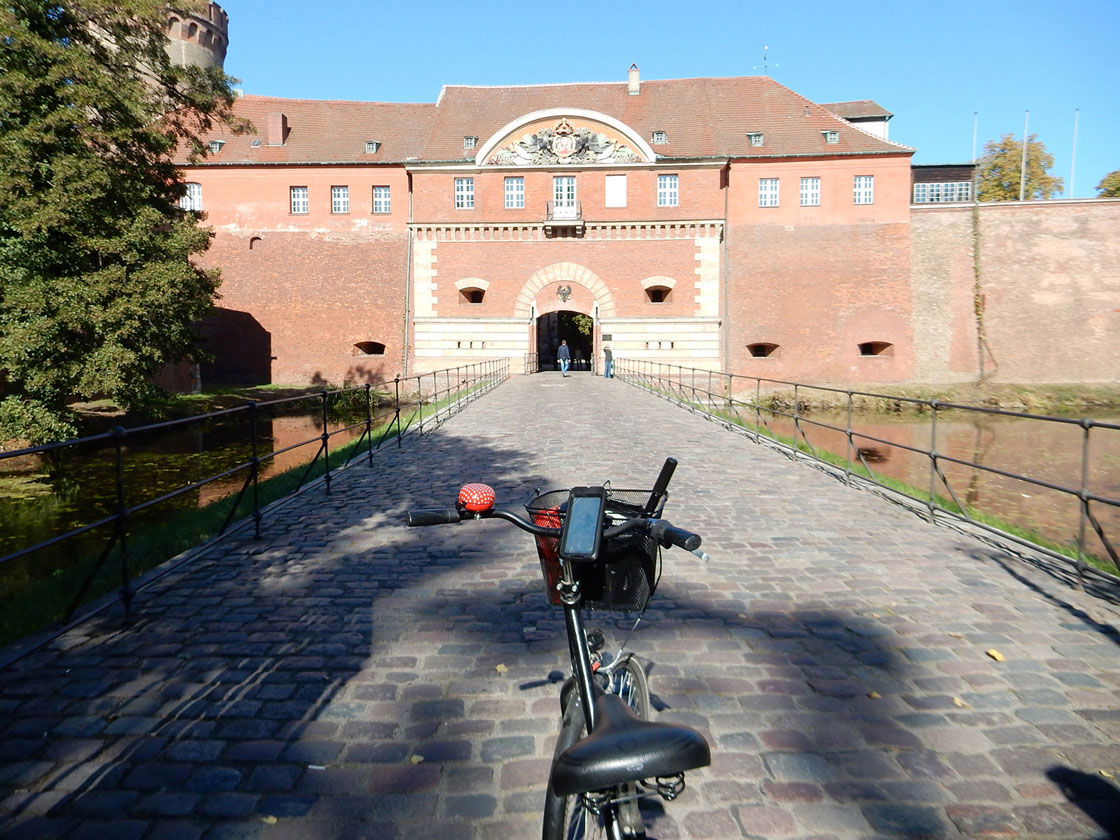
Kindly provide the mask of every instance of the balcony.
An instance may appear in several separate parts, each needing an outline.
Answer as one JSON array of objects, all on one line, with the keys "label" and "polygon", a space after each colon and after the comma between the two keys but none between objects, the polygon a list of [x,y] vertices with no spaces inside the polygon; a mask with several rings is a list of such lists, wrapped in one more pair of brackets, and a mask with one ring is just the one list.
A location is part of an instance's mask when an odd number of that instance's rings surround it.
[{"label": "balcony", "polygon": [[581,202],[577,201],[548,201],[546,207],[545,232],[546,236],[582,236],[585,228],[582,216]]}]

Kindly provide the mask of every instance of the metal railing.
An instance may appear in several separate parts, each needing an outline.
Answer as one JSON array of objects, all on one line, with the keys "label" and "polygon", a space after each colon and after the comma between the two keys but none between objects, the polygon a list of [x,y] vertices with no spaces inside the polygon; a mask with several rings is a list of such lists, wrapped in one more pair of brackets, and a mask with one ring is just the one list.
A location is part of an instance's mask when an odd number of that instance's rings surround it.
[{"label": "metal railing", "polygon": [[[262,510],[271,503],[321,483],[329,493],[333,476],[363,459],[372,467],[374,452],[390,439],[400,440],[411,432],[420,436],[433,431],[466,404],[491,391],[509,377],[509,359],[497,359],[371,384],[261,402],[251,401],[233,408],[131,428],[116,427],[111,431],[78,439],[0,453],[0,473],[10,464],[54,458],[64,459],[82,451],[111,446],[111,474],[105,478],[114,484],[112,509],[93,521],[66,528],[63,532],[0,556],[0,573],[17,560],[81,541],[84,547],[98,533],[105,534],[104,544],[60,619],[65,624],[88,596],[91,586],[117,548],[120,578],[119,598],[123,599],[126,617],[131,609],[133,566],[129,545],[132,525],[145,514],[194,493],[201,493],[207,486],[239,480],[241,485],[221,524],[202,546],[224,535],[234,523],[252,518],[255,536],[261,536]],[[248,447],[250,456],[212,474],[141,499],[132,498],[142,468],[129,463],[129,445],[193,427],[201,440],[216,421],[227,424],[241,422],[243,436],[237,444]],[[282,418],[309,401],[315,406],[322,433],[266,452],[259,429],[263,417]],[[280,457],[306,446],[316,446],[314,456],[303,466],[294,488],[262,505],[262,468]],[[339,436],[354,437],[343,454],[331,441]],[[345,408],[351,420],[331,429],[331,420]],[[149,568],[168,558],[159,558],[143,564]],[[299,466],[286,470],[281,476],[291,475]],[[245,512],[242,503],[247,501],[251,509]],[[313,472],[322,473],[309,482]],[[92,554],[79,562],[90,562]]]},{"label": "metal railing", "polygon": [[546,201],[546,220],[551,221],[578,221],[582,219],[581,201],[565,201],[561,202],[553,201]]},{"label": "metal railing", "polygon": [[[1120,564],[1113,530],[1111,534],[1106,520],[1120,512],[1120,500],[1092,490],[1092,445],[1106,434],[1109,447],[1120,447],[1120,425],[1086,418],[1064,418],[958,404],[934,399],[922,399],[731,374],[658,362],[615,358],[615,376],[703,414],[763,444],[774,447],[795,460],[807,460],[849,483],[872,488],[923,512],[931,522],[945,516],[1002,542],[1010,542],[1074,566],[1077,585],[1082,587],[1086,574],[1120,584]],[[1057,424],[1079,432],[1080,474],[1076,484],[1020,473],[940,451],[939,423],[963,414],[1021,419],[1042,424]],[[998,517],[979,510],[972,500],[974,487],[961,491],[958,480],[947,473],[956,470],[970,476],[992,476],[1028,490],[1048,491],[1077,504],[1077,541],[1068,544],[1069,554],[1061,552],[1062,542],[1014,533]],[[853,419],[867,400],[907,406],[929,417],[928,445],[903,442],[853,427]],[[889,481],[876,464],[884,459],[878,447],[905,452],[927,462],[928,490],[902,481]],[[815,400],[841,405],[847,421],[843,424],[815,418],[802,407]],[[822,445],[826,437],[844,441],[841,453]],[[1096,536],[1098,549],[1090,551],[1087,544],[1090,532]]]}]

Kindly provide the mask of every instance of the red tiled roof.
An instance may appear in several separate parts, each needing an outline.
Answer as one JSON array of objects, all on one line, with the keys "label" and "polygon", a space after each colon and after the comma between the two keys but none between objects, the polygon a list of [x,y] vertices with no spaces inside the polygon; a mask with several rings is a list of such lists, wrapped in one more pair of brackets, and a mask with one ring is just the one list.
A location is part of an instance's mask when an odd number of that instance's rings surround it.
[{"label": "red tiled roof", "polygon": [[[247,95],[238,99],[234,106],[234,115],[252,122],[256,133],[238,135],[225,128],[209,133],[204,140],[225,140],[220,153],[207,157],[205,163],[224,164],[267,163],[275,164],[360,162],[365,163],[398,163],[421,155],[436,107],[432,104],[385,103],[321,100],[297,100]],[[269,114],[282,113],[287,117],[288,133],[283,145],[269,145]],[[367,140],[381,143],[375,154],[365,154]],[[180,151],[179,162],[186,158]]]},{"label": "red tiled roof", "polygon": [[856,119],[883,118],[890,119],[893,114],[872,100],[860,100],[856,101],[829,103],[821,103],[821,107],[825,108],[840,117],[847,120]]},{"label": "red tiled roof", "polygon": [[[408,104],[297,100],[245,96],[237,101],[234,112],[256,124],[257,136],[218,132],[206,138],[227,140],[220,154],[207,158],[207,163],[267,163],[473,161],[477,150],[463,148],[463,137],[476,136],[480,146],[507,124],[536,111],[555,108],[583,109],[603,113],[629,126],[649,142],[654,131],[665,131],[668,141],[653,148],[660,158],[744,157],[754,158],[823,155],[853,155],[913,152],[911,148],[873,136],[843,121],[825,106],[815,104],[766,76],[642,81],[639,95],[629,95],[627,82],[485,87],[446,85],[435,104]],[[286,114],[290,130],[284,146],[267,146],[268,114],[277,112]],[[377,154],[364,155],[365,141],[376,140],[383,144]],[[747,132],[762,132],[763,146],[751,146]],[[825,144],[824,131],[838,131],[838,143]]]}]

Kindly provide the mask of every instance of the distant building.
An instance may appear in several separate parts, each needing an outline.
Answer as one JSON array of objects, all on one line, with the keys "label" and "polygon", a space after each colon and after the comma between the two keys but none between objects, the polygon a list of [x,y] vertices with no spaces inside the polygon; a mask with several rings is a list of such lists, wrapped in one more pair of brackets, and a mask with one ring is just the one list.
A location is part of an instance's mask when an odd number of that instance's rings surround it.
[{"label": "distant building", "polygon": [[[617,359],[633,358],[777,379],[855,386],[968,380],[995,370],[1029,381],[1113,381],[1120,366],[1120,332],[1093,279],[1078,267],[1081,252],[1103,265],[1120,239],[1120,218],[1101,202],[1059,211],[1095,217],[1075,228],[1094,237],[1092,246],[1048,251],[1051,229],[1071,229],[1052,206],[972,212],[972,166],[910,166],[913,149],[887,139],[890,112],[869,100],[818,105],[768,77],[643,80],[634,65],[621,81],[508,86],[445,86],[433,104],[241,97],[234,111],[255,125],[256,134],[211,133],[203,161],[178,160],[188,191],[183,206],[204,213],[216,236],[204,262],[222,268],[221,309],[204,327],[217,360],[201,369],[204,386],[230,381],[355,383],[498,357],[549,366],[563,336],[578,357],[598,358],[608,340]],[[171,30],[224,55],[225,14],[211,3],[205,39],[201,20],[172,20]],[[1035,283],[1068,283],[1062,294],[1026,295],[1016,289],[1030,275]],[[1084,318],[1094,326],[1076,349],[1063,338]],[[576,315],[590,319],[590,336],[573,330]],[[1013,257],[1028,267],[1004,270]],[[976,256],[976,242],[995,251]]]},{"label": "distant building", "polygon": [[958,164],[912,165],[912,200],[914,204],[968,202],[974,200],[974,187],[975,163]]}]

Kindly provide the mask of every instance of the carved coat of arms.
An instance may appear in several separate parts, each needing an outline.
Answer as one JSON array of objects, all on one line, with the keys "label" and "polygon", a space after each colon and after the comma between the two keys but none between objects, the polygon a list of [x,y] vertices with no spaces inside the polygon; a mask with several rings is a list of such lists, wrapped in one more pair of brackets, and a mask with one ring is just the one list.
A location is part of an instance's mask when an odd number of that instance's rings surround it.
[{"label": "carved coat of arms", "polygon": [[604,134],[587,127],[576,128],[564,117],[555,127],[542,129],[533,134],[528,134],[498,150],[490,159],[492,165],[549,165],[573,163],[621,163],[641,161],[641,157],[627,145],[607,138]]}]

